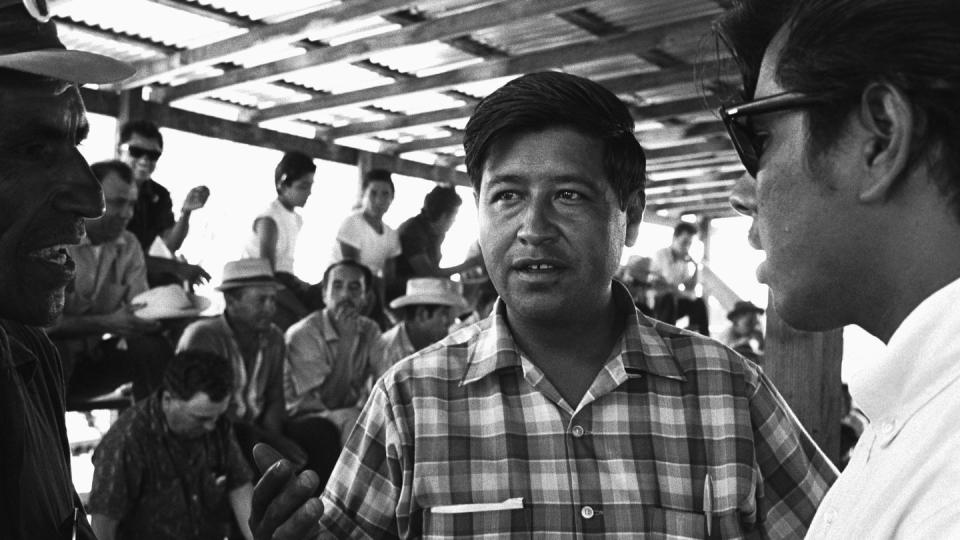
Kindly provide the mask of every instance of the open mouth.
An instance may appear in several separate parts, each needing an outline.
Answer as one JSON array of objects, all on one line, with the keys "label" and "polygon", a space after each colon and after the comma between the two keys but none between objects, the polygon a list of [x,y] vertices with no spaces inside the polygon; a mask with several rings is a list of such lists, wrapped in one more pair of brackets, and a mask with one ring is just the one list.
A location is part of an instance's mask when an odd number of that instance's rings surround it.
[{"label": "open mouth", "polygon": [[66,265],[70,259],[66,249],[69,244],[56,244],[28,252],[27,257],[32,259],[62,266]]}]

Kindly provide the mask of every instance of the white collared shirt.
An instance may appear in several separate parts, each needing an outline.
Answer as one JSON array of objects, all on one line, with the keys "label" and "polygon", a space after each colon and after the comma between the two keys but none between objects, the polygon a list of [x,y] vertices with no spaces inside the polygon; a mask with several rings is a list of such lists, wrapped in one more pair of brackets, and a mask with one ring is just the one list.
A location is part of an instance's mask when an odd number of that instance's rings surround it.
[{"label": "white collared shirt", "polygon": [[960,538],[960,283],[958,279],[927,298],[901,323],[878,361],[853,376],[849,382],[851,395],[871,421],[858,442],[849,465],[824,499],[807,534],[807,539],[913,539]]}]

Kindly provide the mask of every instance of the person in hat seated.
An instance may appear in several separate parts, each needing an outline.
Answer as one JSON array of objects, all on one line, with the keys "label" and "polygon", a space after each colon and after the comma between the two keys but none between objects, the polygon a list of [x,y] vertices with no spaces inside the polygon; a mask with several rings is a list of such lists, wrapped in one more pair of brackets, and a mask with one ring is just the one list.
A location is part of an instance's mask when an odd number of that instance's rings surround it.
[{"label": "person in hat seated", "polygon": [[326,308],[313,313],[290,327],[286,332],[287,356],[284,373],[285,400],[294,430],[298,431],[298,424],[303,420],[320,417],[331,421],[339,428],[341,441],[350,433],[369,392],[370,381],[382,359],[380,344],[381,331],[375,322],[361,314],[367,289],[371,285],[361,264],[348,258],[328,266],[322,280]]},{"label": "person in hat seated", "polygon": [[322,419],[312,422],[313,435],[301,444],[285,435],[284,427],[287,420],[283,389],[283,367],[286,350],[283,333],[272,321],[275,314],[277,293],[284,286],[276,281],[269,260],[262,258],[229,261],[224,267],[222,284],[215,288],[223,293],[226,305],[220,316],[194,322],[184,330],[176,350],[203,350],[228,358],[233,366],[234,386],[227,415],[234,423],[240,447],[252,463],[252,448],[258,442],[267,442],[294,462],[307,465],[317,471],[330,470],[337,457],[329,449],[339,446],[328,442],[338,440],[338,432],[332,424]]},{"label": "person in hat seated", "polygon": [[92,519],[92,525],[100,540],[165,540],[226,538],[235,521],[245,539],[254,538],[247,523],[250,513],[253,475],[238,446],[230,422],[223,416],[229,405],[234,382],[231,361],[218,355],[200,351],[185,351],[177,354],[167,367],[161,389],[124,412],[103,437],[93,455],[94,473],[88,506]]},{"label": "person in hat seated", "polygon": [[747,358],[753,360],[759,359],[763,355],[764,336],[760,327],[759,316],[765,311],[748,301],[738,301],[727,315],[732,325],[722,332],[720,341]]},{"label": "person in hat seated", "polygon": [[402,359],[445,337],[456,316],[466,308],[464,299],[460,292],[460,284],[445,278],[413,278],[407,281],[406,294],[393,300],[390,304],[391,309],[400,314],[401,322],[381,336],[380,341],[383,353],[381,362],[376,374],[377,377]]},{"label": "person in hat seated", "polygon": [[138,195],[130,168],[120,161],[104,161],[92,165],[91,169],[102,185],[106,208],[102,218],[86,220],[86,236],[79,245],[66,247],[66,255],[76,262],[77,273],[67,288],[62,316],[47,330],[63,357],[64,379],[67,383],[68,402],[81,401],[110,392],[125,383],[132,381],[134,398],[139,399],[147,396],[160,382],[164,367],[173,355],[173,346],[161,335],[161,322],[138,316],[138,309],[146,307],[133,299],[148,289],[144,256],[136,237],[125,229],[133,214]]},{"label": "person in hat seated", "polygon": [[646,316],[653,317],[653,310],[650,305],[648,294],[653,289],[654,279],[651,270],[652,260],[647,257],[632,256],[627,264],[620,267],[613,277],[626,286],[631,295],[635,306]]},{"label": "person in hat seated", "polygon": [[706,302],[703,297],[698,297],[696,291],[699,280],[699,267],[689,253],[693,240],[699,229],[691,223],[681,222],[674,229],[671,244],[655,252],[650,269],[655,276],[654,283],[657,289],[653,310],[655,318],[672,325],[686,315],[689,320],[688,328],[704,335],[709,335],[709,320]]}]

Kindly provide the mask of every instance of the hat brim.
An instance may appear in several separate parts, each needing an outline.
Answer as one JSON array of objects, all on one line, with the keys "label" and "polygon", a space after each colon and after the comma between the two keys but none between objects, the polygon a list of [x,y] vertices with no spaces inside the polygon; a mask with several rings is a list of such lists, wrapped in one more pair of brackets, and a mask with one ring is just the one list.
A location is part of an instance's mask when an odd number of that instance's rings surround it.
[{"label": "hat brim", "polygon": [[254,280],[242,281],[226,282],[214,288],[216,291],[223,291],[252,286],[272,286],[279,290],[285,289],[285,286],[276,280],[266,279],[261,280]]},{"label": "hat brim", "polygon": [[102,55],[90,52],[59,49],[38,50],[0,54],[0,67],[49,77],[79,84],[94,83],[111,83],[127,79],[136,73],[136,68],[130,64]]},{"label": "hat brim", "polygon": [[443,305],[461,309],[466,309],[466,302],[462,298],[452,295],[431,295],[422,294],[418,295],[407,295],[399,297],[390,302],[390,309],[397,309],[412,305]]},{"label": "hat brim", "polygon": [[761,316],[766,310],[759,308],[746,308],[748,309],[743,309],[731,311],[727,316],[728,320],[732,321],[744,314],[755,313]]},{"label": "hat brim", "polygon": [[[142,315],[136,312],[133,314],[138,317],[149,320],[160,320],[195,317],[198,316],[212,305],[211,300],[205,297],[196,295],[191,293],[187,293],[189,298],[193,304],[192,308],[166,310],[160,313],[149,313]],[[141,310],[149,310],[148,306]]]}]

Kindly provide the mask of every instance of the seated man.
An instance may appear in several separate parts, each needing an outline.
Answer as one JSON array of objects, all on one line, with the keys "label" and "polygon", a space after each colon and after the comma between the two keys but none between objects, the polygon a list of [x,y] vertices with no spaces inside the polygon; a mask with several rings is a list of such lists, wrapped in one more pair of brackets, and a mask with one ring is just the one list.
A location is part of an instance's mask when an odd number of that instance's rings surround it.
[{"label": "seated man", "polygon": [[107,209],[102,218],[85,220],[87,235],[79,245],[67,247],[67,254],[76,261],[77,274],[67,289],[63,315],[47,330],[63,357],[64,378],[67,382],[68,401],[82,400],[112,391],[123,383],[132,381],[135,399],[144,398],[159,385],[165,364],[173,354],[172,347],[160,333],[160,323],[136,317],[132,299],[147,288],[147,275],[143,252],[135,236],[125,229],[133,214],[138,195],[129,167],[118,160],[94,163],[90,168],[101,182]]},{"label": "seated man", "polygon": [[748,301],[738,301],[726,316],[731,323],[730,327],[724,330],[719,339],[722,343],[749,359],[757,361],[761,358],[764,345],[764,338],[759,321],[759,316],[765,311]]},{"label": "seated man", "polygon": [[500,298],[491,317],[401,361],[377,381],[321,498],[325,508],[321,523],[329,537],[640,538],[801,538],[836,472],[796,420],[763,373],[715,341],[640,316],[625,288],[611,280],[624,248],[636,241],[643,211],[644,153],[634,136],[634,122],[626,106],[604,87],[580,77],[543,71],[515,79],[482,100],[467,124],[464,139],[467,169],[476,193],[481,250]]},{"label": "seated man", "polygon": [[314,417],[327,418],[339,428],[341,441],[350,433],[368,394],[370,379],[383,356],[379,348],[380,330],[374,321],[360,314],[367,288],[371,286],[366,277],[370,275],[360,263],[346,259],[328,266],[322,280],[325,308],[310,315],[289,328],[285,335],[288,351],[284,374],[285,398],[288,412],[291,416],[291,431],[299,433],[299,424]]},{"label": "seated man", "polygon": [[[224,313],[219,317],[197,321],[186,328],[178,344],[178,350],[204,350],[230,359],[233,365],[234,389],[227,415],[232,420],[242,450],[252,463],[252,448],[256,442],[268,442],[293,461],[307,466],[318,472],[331,470],[339,449],[339,435],[333,424],[318,418],[312,427],[312,435],[300,444],[284,436],[284,425],[287,419],[283,389],[283,375],[285,352],[284,336],[280,329],[271,322],[275,314],[277,290],[282,286],[275,279],[268,259],[256,258],[227,262],[223,272],[223,283],[216,289],[223,292],[226,304]],[[314,449],[305,454],[303,448]]]},{"label": "seated man", "polygon": [[689,251],[693,238],[697,233],[697,227],[691,223],[682,222],[675,227],[671,245],[657,251],[652,260],[651,271],[656,277],[657,292],[654,308],[654,317],[669,324],[674,324],[680,317],[689,316],[689,328],[709,336],[709,324],[706,304],[703,298],[698,297],[696,291],[698,280],[698,266],[690,256]]},{"label": "seated man", "polygon": [[653,311],[649,304],[648,293],[652,288],[652,276],[650,271],[652,260],[646,257],[633,256],[629,260],[627,264],[620,267],[614,276],[614,278],[622,283],[629,291],[635,305],[644,315],[653,317]]},{"label": "seated man", "polygon": [[166,369],[162,389],[124,412],[104,436],[93,455],[94,475],[88,508],[92,518],[92,525],[100,540],[178,540],[188,538],[223,538],[231,532],[231,511],[245,539],[253,538],[248,523],[251,505],[252,474],[235,440],[230,422],[222,416],[229,405],[233,382],[232,365],[226,358],[207,352],[185,351],[177,354]]},{"label": "seated man", "polygon": [[401,322],[383,334],[380,341],[383,354],[376,373],[377,378],[400,360],[438,341],[447,335],[449,327],[455,322],[457,314],[465,309],[465,301],[459,291],[460,284],[445,278],[413,278],[407,281],[406,294],[393,300],[389,306],[401,315]]}]

